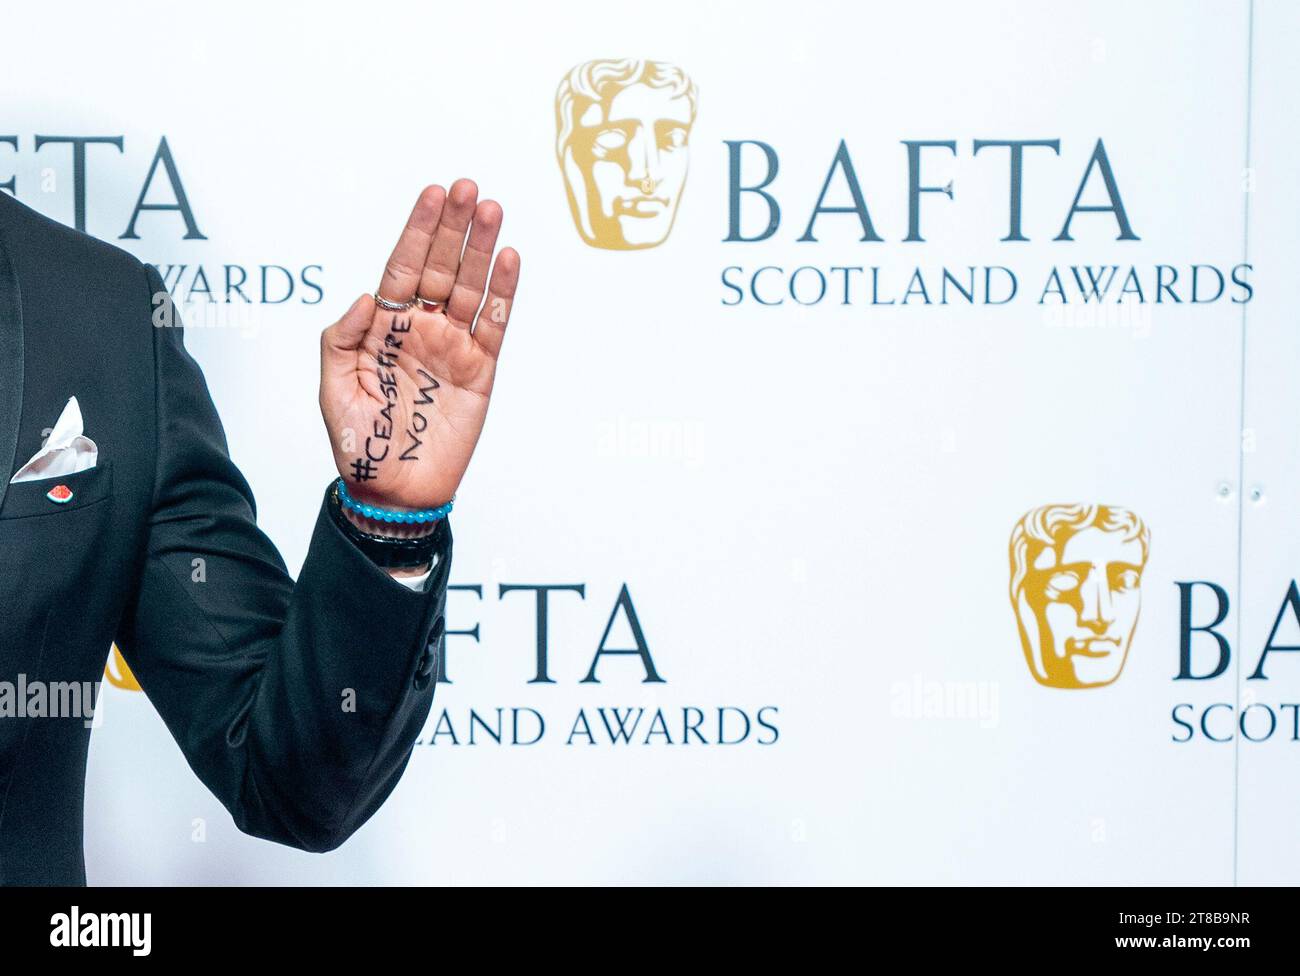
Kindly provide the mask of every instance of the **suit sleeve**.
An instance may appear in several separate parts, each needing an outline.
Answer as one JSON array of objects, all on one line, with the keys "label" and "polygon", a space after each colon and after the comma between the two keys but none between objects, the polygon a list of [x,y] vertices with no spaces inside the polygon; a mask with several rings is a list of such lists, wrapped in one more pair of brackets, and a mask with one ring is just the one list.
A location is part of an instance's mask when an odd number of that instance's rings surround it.
[{"label": "suit sleeve", "polygon": [[[199,367],[184,348],[181,328],[153,328],[157,387],[157,468],[147,546],[139,582],[121,628],[118,646],[192,767],[246,833],[314,852],[335,849],[375,812],[396,785],[430,709],[444,640],[446,588],[451,558],[451,533],[445,519],[439,526],[436,565],[423,593],[404,586],[370,561],[334,525],[323,502],[301,574],[295,585],[274,545],[258,527],[250,488],[229,457],[222,427]],[[150,296],[165,289],[155,269],[146,269]]]}]

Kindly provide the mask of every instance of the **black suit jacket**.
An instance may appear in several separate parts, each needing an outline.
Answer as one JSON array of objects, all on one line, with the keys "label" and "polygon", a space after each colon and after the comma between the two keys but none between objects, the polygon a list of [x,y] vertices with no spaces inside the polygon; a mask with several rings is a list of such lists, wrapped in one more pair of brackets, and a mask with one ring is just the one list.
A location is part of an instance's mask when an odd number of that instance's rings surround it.
[{"label": "black suit jacket", "polygon": [[[274,546],[256,525],[252,492],[228,456],[224,434],[200,370],[183,346],[181,328],[154,327],[152,296],[165,290],[157,272],[124,252],[52,222],[0,191],[0,599],[0,683],[99,681],[114,640],[194,770],[247,833],[311,851],[333,850],[373,814],[396,784],[432,703],[452,543],[449,526],[440,526],[439,561],[426,593],[413,592],[380,570],[341,534],[322,505],[306,561],[295,585]],[[7,884],[84,883],[83,820],[85,769],[90,731],[84,718],[0,717],[0,881]],[[74,492],[71,502],[56,506],[45,497],[52,481],[8,484],[75,394],[100,457],[96,468],[57,479]],[[195,582],[195,558],[204,560],[204,582]]]}]

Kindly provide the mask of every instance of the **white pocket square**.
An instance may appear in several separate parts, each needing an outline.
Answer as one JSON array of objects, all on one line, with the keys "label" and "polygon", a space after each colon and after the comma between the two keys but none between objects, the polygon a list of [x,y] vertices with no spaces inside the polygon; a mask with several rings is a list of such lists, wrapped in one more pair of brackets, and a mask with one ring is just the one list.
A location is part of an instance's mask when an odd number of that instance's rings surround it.
[{"label": "white pocket square", "polygon": [[97,444],[83,434],[83,420],[79,405],[75,397],[70,398],[44,445],[11,479],[11,484],[65,476],[93,468],[97,463],[98,451]]}]

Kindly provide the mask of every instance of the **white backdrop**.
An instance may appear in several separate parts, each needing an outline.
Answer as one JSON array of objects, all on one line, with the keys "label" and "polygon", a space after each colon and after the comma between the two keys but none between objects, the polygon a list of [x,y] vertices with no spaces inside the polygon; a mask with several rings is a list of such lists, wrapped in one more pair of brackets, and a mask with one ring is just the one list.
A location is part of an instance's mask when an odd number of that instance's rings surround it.
[{"label": "white backdrop", "polygon": [[[86,229],[174,272],[190,335],[267,528],[294,569],[300,564],[331,463],[316,405],[317,333],[373,283],[419,187],[468,174],[507,211],[503,240],[522,252],[524,275],[487,428],[456,505],[453,583],[483,588],[451,594],[448,639],[449,677],[405,777],[386,807],[337,854],[310,856],[242,836],[193,776],[142,694],[109,688],[93,745],[86,807],[91,883],[379,883],[761,881],[1218,883],[1300,881],[1291,710],[1300,697],[1300,659],[1271,654],[1264,681],[1248,681],[1296,572],[1297,460],[1297,138],[1293,114],[1300,9],[1278,0],[1208,3],[686,4],[134,4],[132,16],[89,3],[9,10],[0,122],[0,183],[13,174],[18,199],[69,224],[74,218],[72,150],[36,135],[121,136],[124,145],[87,147]],[[670,238],[648,251],[604,251],[584,244],[571,221],[555,150],[554,88],[572,65],[598,57],[655,58],[678,64],[700,88],[686,188]],[[1079,501],[1129,506],[1152,530],[1139,625],[1121,679],[1102,689],[1064,690],[1037,685],[1026,667],[1008,594],[1007,539],[1018,517],[1039,504]],[[900,299],[919,268],[935,302],[872,306],[865,284],[816,304],[763,306],[723,285],[763,267],[877,267],[881,301]],[[1178,681],[1179,581],[1215,581],[1231,596],[1232,666],[1213,681]],[[728,141],[762,140],[779,155],[780,229],[765,242],[728,242]],[[187,241],[177,212],[142,212],[136,240],[120,240],[164,136],[202,235]],[[814,241],[799,242],[842,139],[882,242],[865,244],[854,214],[822,214]],[[1113,213],[1075,214],[1071,241],[1055,241],[1100,139],[1137,240],[1120,241]],[[1244,696],[1273,708],[1280,727],[1266,742],[1209,742],[1198,725],[1202,708]],[[582,683],[625,584],[662,683],[648,683],[636,657],[603,657],[596,683]],[[1020,292],[1007,304],[937,303],[941,272],[972,267],[1011,268]],[[1147,300],[1082,313],[1070,266],[1135,268]],[[1023,242],[1002,242],[1008,227],[1008,150],[971,151],[974,139],[1060,140],[1025,154]],[[471,709],[494,721],[497,708],[544,715],[547,734],[534,746],[469,739]],[[954,140],[957,150],[923,149],[921,181],[953,192],[921,194],[922,242],[908,242],[907,140]],[[550,684],[536,684],[534,597],[501,584],[584,585],[550,597]],[[1251,286],[1196,305],[1185,291],[1193,263],[1228,271],[1247,261]],[[768,719],[738,745],[716,744],[719,708]],[[611,744],[600,718],[612,709],[647,709],[632,744]],[[291,299],[256,293],[261,265],[284,267],[297,283]],[[1155,301],[1157,264],[1178,269],[1182,302]],[[252,302],[225,301],[225,265],[246,270]],[[709,744],[681,742],[683,708],[700,708]],[[1055,266],[1071,304],[1039,298]],[[630,625],[620,610],[606,646],[630,647]],[[1106,203],[1101,173],[1092,170],[1081,203]],[[1274,644],[1299,643],[1300,621],[1285,614]],[[657,707],[671,734],[642,740]],[[745,194],[746,234],[767,215]],[[147,199],[175,200],[161,169]],[[1220,708],[1206,726],[1223,737],[1234,719]],[[840,170],[825,203],[851,201]],[[744,157],[746,185],[761,177],[757,151]],[[1190,742],[1171,713],[1180,703],[1195,728]],[[757,290],[770,300],[783,278],[769,271]],[[287,419],[280,440],[263,423],[270,410]],[[596,741],[570,733],[581,709]],[[216,300],[191,288],[200,265]],[[1213,645],[1194,640],[1202,672]]]}]

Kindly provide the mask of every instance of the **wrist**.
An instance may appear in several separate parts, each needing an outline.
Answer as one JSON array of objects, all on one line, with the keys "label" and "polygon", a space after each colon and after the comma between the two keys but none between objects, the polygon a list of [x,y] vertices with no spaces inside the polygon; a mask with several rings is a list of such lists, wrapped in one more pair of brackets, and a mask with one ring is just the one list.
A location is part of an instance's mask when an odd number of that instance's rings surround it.
[{"label": "wrist", "polygon": [[[398,539],[418,539],[432,534],[437,530],[438,522],[414,523],[394,523],[368,517],[346,506],[340,506],[343,517],[363,532],[372,535]],[[406,509],[390,509],[404,511]]]},{"label": "wrist", "polygon": [[[362,531],[371,535],[397,539],[404,538],[422,538],[436,531],[438,523],[418,525],[388,523],[364,517],[349,509],[340,507],[342,516]],[[403,579],[416,578],[427,574],[433,564],[429,561],[414,567],[384,567],[386,572],[395,579]]]},{"label": "wrist", "polygon": [[[327,496],[327,505],[333,521],[343,534],[378,566],[393,575],[419,575],[429,570],[439,549],[446,541],[446,515],[451,507],[450,503],[437,509],[401,510],[376,506],[360,502],[351,496],[343,480],[339,478],[334,482]],[[394,570],[407,571],[394,574]]]}]

